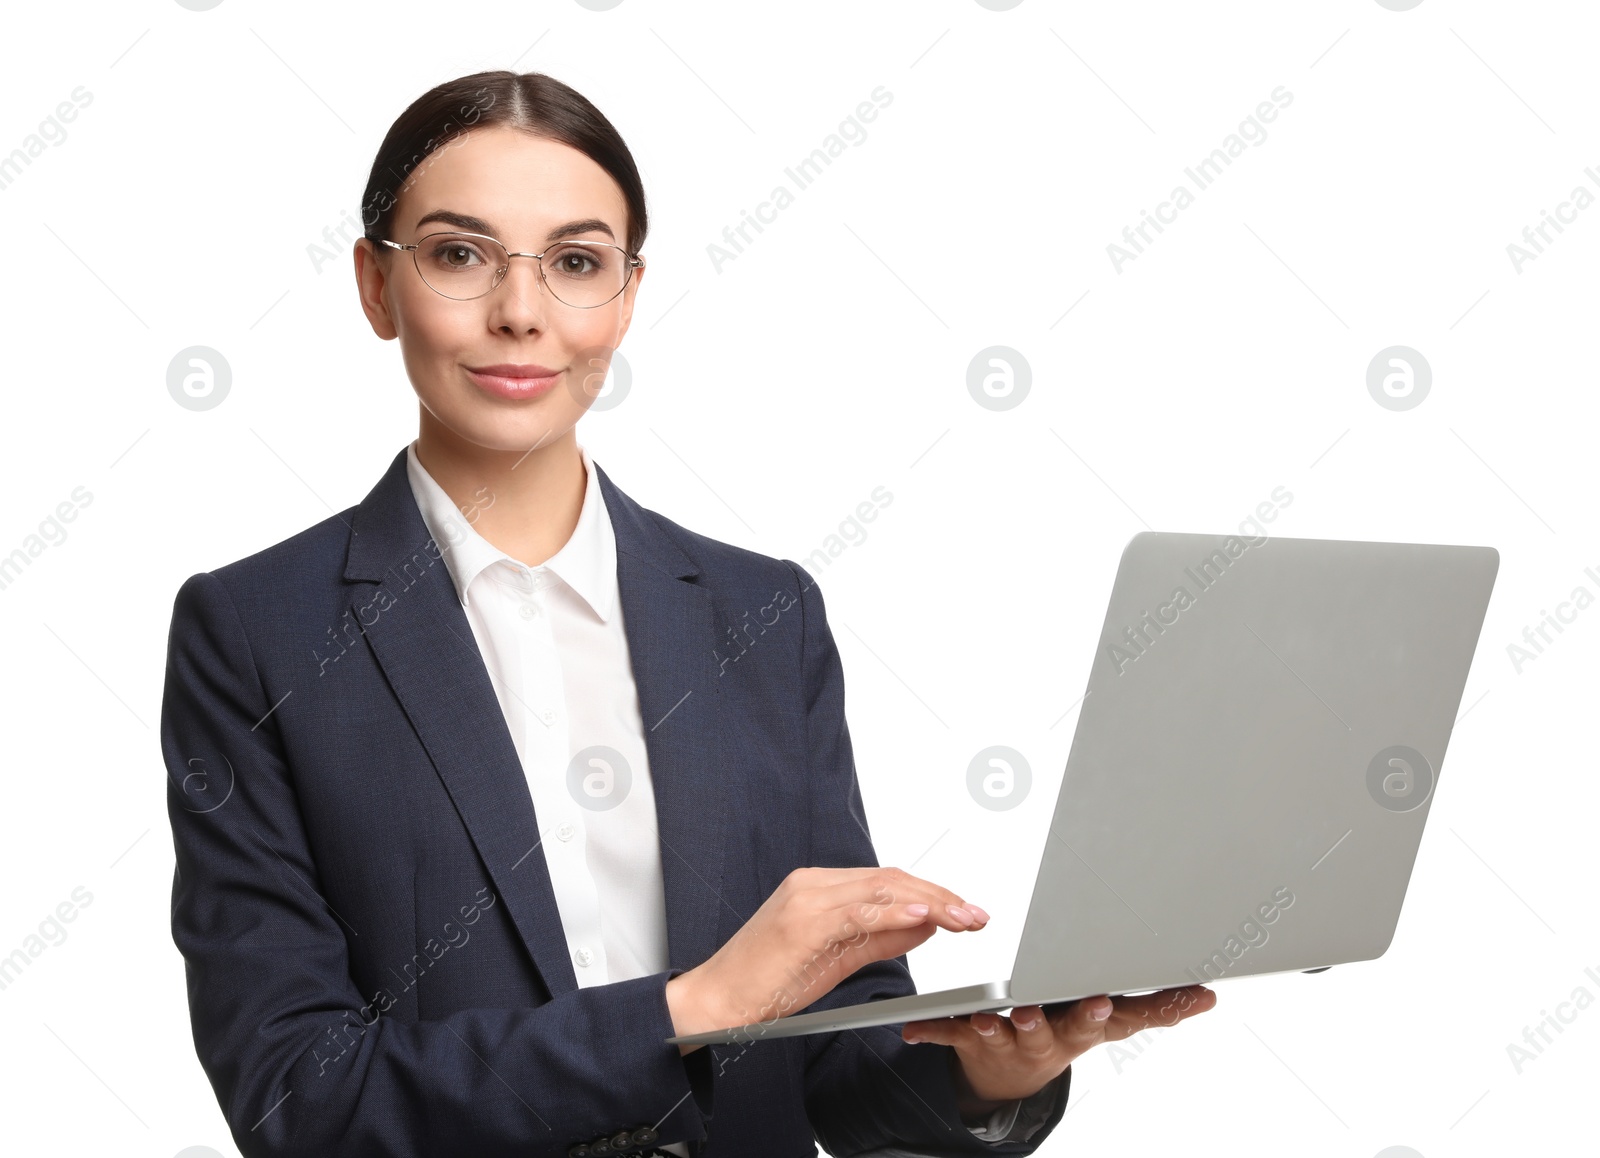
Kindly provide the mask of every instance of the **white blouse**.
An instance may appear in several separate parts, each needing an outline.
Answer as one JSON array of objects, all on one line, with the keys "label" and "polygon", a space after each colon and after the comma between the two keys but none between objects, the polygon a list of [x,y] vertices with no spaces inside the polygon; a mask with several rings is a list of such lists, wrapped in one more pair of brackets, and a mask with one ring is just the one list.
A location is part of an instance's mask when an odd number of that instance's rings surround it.
[{"label": "white blouse", "polygon": [[[471,525],[474,515],[464,514],[417,460],[414,441],[407,451],[409,479],[425,522],[440,548],[483,656],[527,780],[572,964],[580,988],[635,978],[669,969],[665,905],[652,783],[619,599],[615,538],[588,452],[580,447],[587,478],[581,514],[570,540],[544,564],[531,568],[488,543]],[[627,770],[617,775],[617,755]]]},{"label": "white blouse", "polygon": [[[669,970],[665,902],[652,780],[620,604],[614,532],[589,452],[579,445],[587,480],[580,515],[570,540],[545,563],[531,568],[490,544],[472,526],[479,508],[469,501],[465,513],[418,462],[415,440],[407,449],[408,478],[424,522],[437,542],[486,665],[526,776],[566,941],[580,988],[635,978]],[[986,1127],[968,1127],[981,1140],[1002,1140],[1016,1121],[1018,1102],[995,1111]],[[688,1158],[684,1142],[663,1148]]]}]

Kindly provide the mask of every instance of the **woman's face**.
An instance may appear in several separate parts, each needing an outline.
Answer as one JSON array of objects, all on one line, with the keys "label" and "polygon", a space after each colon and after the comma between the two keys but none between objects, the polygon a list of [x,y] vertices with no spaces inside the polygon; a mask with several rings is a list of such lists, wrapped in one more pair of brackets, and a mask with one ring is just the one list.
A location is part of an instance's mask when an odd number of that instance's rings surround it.
[{"label": "woman's face", "polygon": [[[463,441],[488,449],[521,453],[563,439],[585,412],[602,383],[611,355],[628,329],[644,267],[636,269],[623,292],[604,305],[584,309],[562,303],[541,280],[537,261],[512,257],[502,282],[484,296],[466,300],[443,297],[421,279],[411,252],[376,246],[364,238],[357,242],[357,274],[364,312],[380,338],[399,338],[406,370],[425,410]],[[514,253],[544,253],[553,239],[600,241],[627,248],[627,208],[620,187],[596,162],[570,146],[497,125],[467,132],[428,156],[400,190],[388,239],[410,245],[431,232],[458,231],[488,234]],[[509,398],[495,392],[472,370],[503,365],[540,367],[558,373],[553,387],[534,397]],[[455,216],[447,220],[424,220],[441,211]]]}]

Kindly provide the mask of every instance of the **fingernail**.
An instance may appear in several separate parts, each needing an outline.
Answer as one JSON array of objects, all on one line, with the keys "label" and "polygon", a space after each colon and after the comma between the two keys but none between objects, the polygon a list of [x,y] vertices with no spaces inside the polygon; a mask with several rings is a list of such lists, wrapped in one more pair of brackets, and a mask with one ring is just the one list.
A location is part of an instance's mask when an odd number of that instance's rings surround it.
[{"label": "fingernail", "polygon": [[1112,1011],[1112,1006],[1109,1002],[1103,1009],[1093,1010],[1090,1011],[1091,1020],[1100,1021],[1107,1019],[1110,1015]]},{"label": "fingernail", "polygon": [[990,918],[988,913],[979,906],[972,904],[967,904],[966,908],[975,915],[978,921],[986,924]]},{"label": "fingernail", "polygon": [[925,1039],[916,1034],[912,1033],[905,1036],[903,1040],[910,1044],[922,1043]]},{"label": "fingernail", "polygon": [[929,910],[929,906],[925,902],[906,905],[906,910],[908,914],[916,916],[926,915]]},{"label": "fingernail", "polygon": [[948,905],[947,910],[954,919],[964,924],[968,924],[973,923],[973,915],[960,906],[952,905]]},{"label": "fingernail", "polygon": [[1030,1019],[1026,1020],[1017,1020],[1013,1022],[1018,1028],[1026,1031],[1034,1029],[1039,1023],[1036,1019]]},{"label": "fingernail", "polygon": [[981,1024],[974,1022],[973,1027],[979,1034],[986,1037],[991,1036],[995,1033],[998,1027],[987,1022]]}]

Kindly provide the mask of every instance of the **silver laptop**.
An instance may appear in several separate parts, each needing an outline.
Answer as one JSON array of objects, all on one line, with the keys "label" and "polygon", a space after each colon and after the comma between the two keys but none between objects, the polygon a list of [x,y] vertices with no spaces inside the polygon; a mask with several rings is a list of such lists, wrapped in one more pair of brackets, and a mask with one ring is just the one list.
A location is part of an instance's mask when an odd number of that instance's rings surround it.
[{"label": "silver laptop", "polygon": [[1010,979],[797,1014],[728,1029],[668,1038],[671,1043],[741,1042],[1141,992],[1260,974],[1309,971],[1381,957],[1392,940],[1495,578],[1499,553],[1488,547],[1141,532],[1129,542],[1121,558]]}]

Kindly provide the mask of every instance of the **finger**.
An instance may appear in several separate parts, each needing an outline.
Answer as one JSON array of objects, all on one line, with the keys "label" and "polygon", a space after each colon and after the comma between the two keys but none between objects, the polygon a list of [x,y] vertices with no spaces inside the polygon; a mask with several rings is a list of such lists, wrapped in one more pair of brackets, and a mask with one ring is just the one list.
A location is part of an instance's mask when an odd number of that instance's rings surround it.
[{"label": "finger", "polygon": [[802,927],[809,929],[809,943],[814,947],[826,947],[837,941],[860,947],[870,938],[897,932],[919,931],[918,943],[937,932],[938,924],[930,921],[928,904],[922,902],[906,904],[878,905],[870,901],[855,901],[838,908],[813,912]]},{"label": "finger", "polygon": [[1168,1027],[1180,1021],[1213,1008],[1217,999],[1214,992],[1202,986],[1188,986],[1132,997],[1121,997],[1116,1000],[1116,1011],[1109,1032],[1121,1037],[1152,1027]]},{"label": "finger", "polygon": [[957,933],[966,929],[980,929],[989,924],[989,914],[981,907],[945,889],[908,888],[904,886],[889,888],[880,883],[867,886],[867,892],[861,891],[867,883],[848,883],[821,890],[811,900],[818,910],[848,910],[852,907],[868,907],[883,910],[917,904],[926,905],[926,919],[941,927]]},{"label": "finger", "polygon": [[938,932],[938,926],[929,922],[925,914],[904,911],[906,906],[899,906],[887,911],[870,913],[865,917],[853,917],[841,911],[818,919],[819,923],[796,933],[805,936],[804,943],[814,955],[826,955],[829,959],[842,962],[843,975],[847,976],[868,963],[896,958],[923,944]]},{"label": "finger", "polygon": [[1008,1019],[997,1014],[985,1012],[962,1017],[950,1017],[908,1022],[902,1028],[902,1040],[940,1044],[969,1049],[1007,1049],[1014,1044],[1014,1032]]},{"label": "finger", "polygon": [[967,1033],[963,1040],[966,1045],[987,1051],[1004,1051],[1012,1048],[1016,1041],[1016,1031],[1010,1019],[997,1013],[984,1012],[970,1015],[966,1020]]},{"label": "finger", "polygon": [[872,961],[889,960],[907,953],[923,944],[938,932],[938,926],[924,922],[909,928],[884,930],[873,932],[864,946],[855,947],[852,951],[858,954],[858,958],[852,960],[852,970]]},{"label": "finger", "polygon": [[843,928],[850,925],[863,927],[871,931],[927,922],[934,929],[942,928],[952,932],[975,931],[985,928],[990,917],[979,907],[968,905],[948,905],[933,897],[912,892],[900,893],[891,900],[874,899],[844,885],[844,891],[807,899],[813,918],[825,927]]},{"label": "finger", "polygon": [[870,960],[891,958],[923,943],[937,933],[939,926],[930,922],[925,904],[901,905],[875,908],[868,903],[851,906],[815,917],[808,943],[814,947],[839,952],[836,946],[842,945]]},{"label": "finger", "polygon": [[929,905],[929,919],[941,927],[954,931],[981,928],[989,922],[989,914],[980,907],[964,900],[959,894],[891,867],[875,875],[821,884],[812,890],[810,899],[821,909],[835,909],[858,903],[867,903],[886,908],[898,905],[920,903]]},{"label": "finger", "polygon": [[953,891],[890,866],[871,871],[868,876],[830,882],[820,882],[816,889],[817,899],[823,903],[835,906],[854,900],[870,900],[882,904],[907,903],[928,903],[932,911],[942,918],[947,905],[970,910],[978,924],[987,923],[988,915],[980,907],[970,904]]},{"label": "finger", "polygon": [[1158,992],[1148,996],[1156,1005],[1155,1016],[1162,1019],[1164,1024],[1172,1024],[1213,1008],[1217,999],[1214,991],[1201,985],[1192,985]]},{"label": "finger", "polygon": [[[838,972],[840,979],[871,962],[895,958],[924,943],[937,932],[937,926],[928,923],[926,906],[908,905],[878,906],[868,900],[834,910],[821,910],[807,894],[816,891],[800,885],[798,893],[781,901],[781,917],[776,917],[775,940],[787,954],[809,956],[808,968],[819,968],[826,973]],[[753,950],[760,933],[747,926],[734,936]]]},{"label": "finger", "polygon": [[1016,1048],[1022,1053],[1030,1055],[1046,1055],[1055,1048],[1055,1030],[1041,1006],[1032,1005],[1013,1008],[1010,1012],[1009,1023],[1011,1027]]},{"label": "finger", "polygon": [[906,1041],[954,1046],[971,1040],[971,1031],[965,1019],[950,1017],[907,1022],[902,1028],[902,1039]]},{"label": "finger", "polygon": [[881,873],[883,869],[877,866],[860,866],[845,868],[815,867],[804,867],[791,870],[780,886],[793,889],[812,890],[869,879]]},{"label": "finger", "polygon": [[842,885],[858,884],[864,881],[881,883],[891,892],[903,888],[921,889],[938,896],[948,903],[958,903],[960,898],[948,889],[894,866],[858,866],[849,868],[805,867],[792,870],[784,880],[792,887],[816,890]]},{"label": "finger", "polygon": [[1077,1055],[1105,1040],[1106,1026],[1115,1008],[1110,996],[1099,995],[1079,999],[1050,1017],[1055,1038],[1064,1042]]}]

